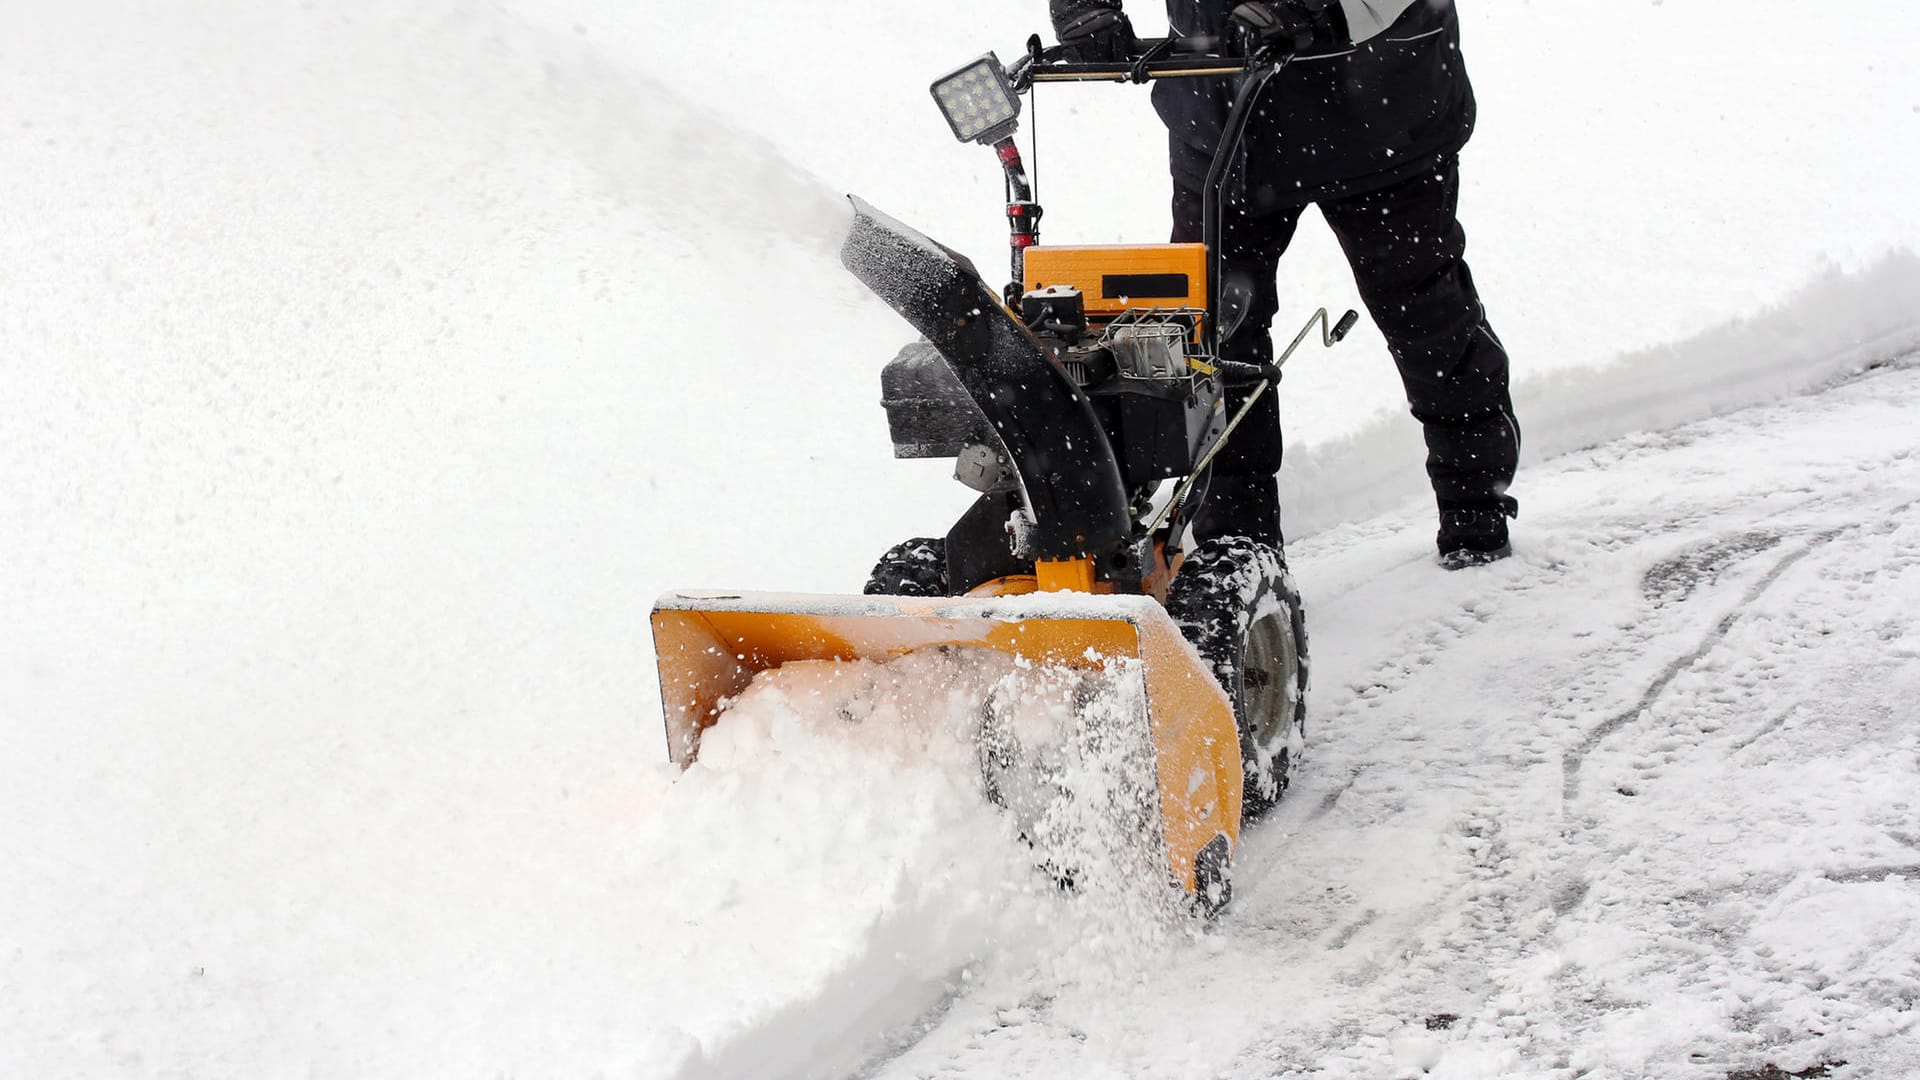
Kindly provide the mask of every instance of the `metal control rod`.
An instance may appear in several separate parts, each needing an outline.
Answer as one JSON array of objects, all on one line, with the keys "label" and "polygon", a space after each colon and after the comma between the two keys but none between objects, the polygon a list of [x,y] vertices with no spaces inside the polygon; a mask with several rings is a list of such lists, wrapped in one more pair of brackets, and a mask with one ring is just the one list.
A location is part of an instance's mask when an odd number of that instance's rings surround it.
[{"label": "metal control rod", "polygon": [[1337,323],[1329,324],[1329,312],[1324,307],[1316,310],[1283,354],[1271,365],[1222,364],[1222,368],[1237,368],[1259,373],[1261,381],[1229,422],[1218,438],[1211,444],[1168,502],[1155,516],[1147,530],[1150,535],[1185,502],[1200,477],[1204,475],[1216,457],[1259,400],[1279,379],[1280,369],[1294,353],[1317,323],[1322,332],[1323,346],[1329,348],[1340,342],[1358,321],[1358,311],[1348,310]]}]

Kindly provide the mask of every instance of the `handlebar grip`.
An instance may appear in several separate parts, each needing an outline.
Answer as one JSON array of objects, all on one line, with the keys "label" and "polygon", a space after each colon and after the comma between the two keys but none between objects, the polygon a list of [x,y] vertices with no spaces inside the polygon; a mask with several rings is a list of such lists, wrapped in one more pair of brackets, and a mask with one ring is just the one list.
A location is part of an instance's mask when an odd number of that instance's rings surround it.
[{"label": "handlebar grip", "polygon": [[1223,360],[1213,362],[1228,385],[1240,386],[1265,381],[1277,383],[1280,379],[1280,370],[1278,366],[1270,364],[1252,364]]}]

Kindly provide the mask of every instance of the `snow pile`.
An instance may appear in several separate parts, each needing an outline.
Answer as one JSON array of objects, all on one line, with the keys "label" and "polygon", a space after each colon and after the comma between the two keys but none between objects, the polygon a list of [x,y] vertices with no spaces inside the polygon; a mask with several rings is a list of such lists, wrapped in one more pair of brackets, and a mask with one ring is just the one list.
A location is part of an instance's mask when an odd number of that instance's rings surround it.
[{"label": "snow pile", "polygon": [[[646,862],[635,846],[660,748],[646,608],[688,556],[780,579],[765,531],[734,528],[720,509],[873,461],[886,436],[877,407],[834,423],[863,445],[790,452],[896,334],[889,312],[863,318],[826,242],[845,203],[774,151],[574,36],[536,32],[487,4],[74,4],[11,14],[0,38],[0,478],[0,959],[0,1075],[586,1075],[633,1059],[655,989],[648,949],[662,931],[634,913],[669,868]],[[806,362],[727,333],[746,309],[776,325],[843,324]],[[845,539],[795,528],[779,546],[800,565],[844,566]]]},{"label": "snow pile", "polygon": [[[660,925],[661,937],[649,960],[666,996],[638,1015],[651,1024],[666,1022],[698,1043],[707,1068],[728,1076],[800,1075],[823,1054],[839,1054],[889,1026],[906,1023],[964,977],[964,969],[1018,923],[1007,894],[1044,887],[1008,825],[982,797],[970,733],[981,697],[999,673],[951,655],[916,654],[891,663],[795,663],[761,674],[702,738],[700,757],[666,794],[642,841],[646,861],[667,871],[657,886],[634,898]],[[742,984],[756,988],[748,1001],[738,996]]]},{"label": "snow pile", "polygon": [[1121,661],[1086,670],[1034,666],[990,650],[938,649],[886,661],[798,662],[760,673],[703,736],[699,757],[665,795],[642,833],[637,859],[666,872],[635,899],[639,917],[662,932],[648,959],[658,995],[642,1013],[685,1076],[830,1076],[881,1050],[874,1037],[904,1026],[1010,958],[1041,963],[1062,980],[1128,977],[1169,940],[1185,907],[1165,881],[1138,663]]}]

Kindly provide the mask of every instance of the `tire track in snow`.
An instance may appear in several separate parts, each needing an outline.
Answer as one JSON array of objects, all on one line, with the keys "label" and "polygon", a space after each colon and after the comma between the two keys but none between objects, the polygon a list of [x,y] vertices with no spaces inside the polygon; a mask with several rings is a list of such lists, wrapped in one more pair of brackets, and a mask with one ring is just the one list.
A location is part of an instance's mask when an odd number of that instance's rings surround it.
[{"label": "tire track in snow", "polygon": [[[1489,844],[1485,879],[1477,895],[1464,899],[1463,906],[1488,925],[1478,959],[1496,969],[1532,950],[1552,947],[1542,942],[1585,899],[1592,884],[1559,874],[1537,875],[1524,859],[1516,862],[1501,844]],[[1683,624],[1698,618],[1683,601],[1737,562],[1774,545],[1762,541],[1766,530],[1751,528],[1725,539],[1701,541],[1660,565],[1681,565],[1703,571],[1688,581],[1653,579],[1665,587],[1644,598],[1672,611],[1652,620],[1641,619],[1619,647],[1641,649],[1682,629]],[[1463,626],[1451,612],[1428,624],[1417,646],[1397,648],[1364,678],[1347,680],[1350,703],[1364,700],[1375,711],[1389,707],[1392,698],[1414,687],[1423,665],[1406,661],[1430,642],[1442,654],[1466,644],[1482,627],[1505,623],[1504,616]],[[1725,528],[1727,517],[1741,517],[1739,500],[1728,499],[1695,506],[1692,512],[1616,533],[1584,547],[1594,556],[1615,554],[1650,540],[1710,524]],[[1229,1076],[1270,1076],[1278,1062],[1299,1061],[1302,1074],[1343,1075],[1344,1059],[1321,1057],[1315,1070],[1309,1045],[1335,1034],[1326,1029],[1249,1048]],[[1394,939],[1383,951],[1409,958],[1397,968],[1375,972],[1399,985],[1439,970],[1414,960],[1424,945],[1415,930]],[[1299,820],[1316,824],[1344,807],[1366,769],[1357,766]],[[1814,495],[1786,507],[1770,506],[1768,517],[1858,503],[1856,492]],[[1845,529],[1829,529],[1815,535],[1786,562],[1769,567],[1762,580],[1770,584],[1803,556],[1834,540]],[[1555,581],[1578,580],[1593,574],[1592,559],[1550,560],[1545,568]],[[1334,943],[1347,948],[1369,926],[1381,921],[1371,908],[1365,917],[1345,928]],[[1854,871],[1833,871],[1827,877],[1877,881],[1885,877],[1876,866]],[[1596,1024],[1612,1009],[1633,1007],[1632,1003],[1608,1003],[1603,997],[1585,1007]],[[1358,719],[1350,709],[1333,709],[1328,725],[1349,734],[1344,722]],[[1735,614],[1765,591],[1764,583],[1749,586]],[[1657,441],[1679,450],[1689,442],[1684,432]],[[1550,921],[1539,923],[1540,894],[1528,893],[1543,888]],[[1551,1060],[1548,1037],[1531,1036],[1535,1048]],[[1577,832],[1561,837],[1558,845],[1579,844]],[[1515,841],[1524,846],[1537,845],[1537,838],[1525,834]],[[1568,1023],[1582,1011],[1576,1000],[1569,1008]],[[1514,595],[1510,581],[1494,603]],[[1652,703],[1645,693],[1630,716]],[[1708,632],[1723,639],[1727,631],[1717,624]],[[1359,600],[1366,585],[1349,591]],[[1368,1074],[1357,1063],[1353,1075]],[[1889,512],[1897,515],[1911,503]],[[1424,949],[1432,957],[1431,941]]]},{"label": "tire track in snow", "polygon": [[[1899,690],[1852,688],[1882,681],[1848,664],[1847,635],[1863,642],[1889,630],[1835,617],[1865,596],[1888,592],[1871,575],[1911,569],[1917,500],[1872,500],[1874,491],[1911,485],[1883,478],[1889,468],[1911,471],[1910,451],[1857,469],[1871,477],[1864,483],[1838,474],[1829,513],[1854,519],[1813,533],[1746,587],[1743,599],[1674,670],[1664,671],[1621,724],[1589,734],[1588,762],[1597,761],[1603,739],[1623,740],[1607,756],[1649,780],[1620,790],[1630,801],[1593,802],[1564,840],[1586,854],[1563,865],[1555,906],[1564,926],[1554,938],[1562,949],[1600,926],[1634,945],[1591,972],[1571,967],[1559,981],[1565,993],[1658,996],[1662,987],[1686,987],[1689,998],[1714,1002],[1715,1022],[1688,1029],[1690,1075],[1716,1078],[1778,1064],[1857,1057],[1863,1033],[1889,1031],[1882,1017],[1909,1012],[1920,983],[1909,932],[1870,913],[1910,904],[1914,869],[1887,846],[1907,843],[1884,823],[1900,820],[1900,810],[1860,797],[1893,794],[1861,780],[1879,774],[1865,761],[1885,756],[1895,775],[1915,744],[1888,745],[1903,726],[1897,709],[1860,706],[1899,698]],[[1779,696],[1786,711],[1730,746],[1714,734]],[[1817,554],[1818,567],[1795,576],[1795,593],[1754,613],[1750,607]],[[1863,912],[1829,924],[1817,945],[1804,934],[1805,912]],[[1729,761],[1769,734],[1789,740],[1771,753],[1739,764]],[[1674,722],[1643,730],[1633,721],[1656,711]],[[1749,613],[1760,625],[1736,634]],[[1680,675],[1698,669],[1700,678],[1683,685]]]},{"label": "tire track in snow", "polygon": [[[1659,700],[1676,678],[1693,667],[1723,643],[1755,603],[1771,590],[1786,572],[1809,555],[1845,535],[1869,527],[1863,522],[1824,530],[1809,537],[1802,545],[1778,559],[1760,579],[1750,584],[1733,608],[1709,629],[1695,646],[1668,664],[1648,686],[1636,702],[1589,731],[1583,740],[1568,752],[1564,761],[1563,801],[1572,802],[1578,798],[1584,763],[1599,745],[1643,715]],[[1875,520],[1897,519],[1920,504],[1918,499],[1885,509]],[[1733,747],[1737,751],[1763,736],[1767,728]],[[1726,538],[1729,545],[1741,540],[1740,536]],[[1785,722],[1784,716],[1775,720],[1774,725]]]},{"label": "tire track in snow", "polygon": [[1592,729],[1582,741],[1568,752],[1564,761],[1563,800],[1570,802],[1578,798],[1581,772],[1588,756],[1605,740],[1645,713],[1681,673],[1691,668],[1723,641],[1752,604],[1765,594],[1784,573],[1812,551],[1842,534],[1845,529],[1834,529],[1814,536],[1799,548],[1778,560],[1761,579],[1751,585],[1728,614],[1718,621],[1691,650],[1668,664],[1634,704]]},{"label": "tire track in snow", "polygon": [[[1521,954],[1548,929],[1538,920],[1543,909],[1571,904],[1564,896],[1547,903],[1549,877],[1530,835],[1511,837],[1498,809],[1461,809],[1443,834],[1458,847],[1456,876],[1437,894],[1411,909],[1388,912],[1370,904],[1317,939],[1324,962],[1364,944],[1363,956],[1336,977],[1351,987],[1391,985],[1396,996],[1415,1001],[1447,985],[1461,1001],[1483,1000],[1493,992],[1484,970]],[[1369,715],[1388,716],[1420,709],[1405,698],[1428,676],[1485,634],[1510,626],[1515,615],[1537,603],[1537,596],[1590,575],[1596,562],[1642,543],[1694,527],[1729,509],[1730,504],[1698,507],[1692,513],[1616,530],[1578,549],[1525,554],[1492,571],[1496,586],[1406,631],[1364,675],[1346,680],[1343,694],[1327,709],[1324,727],[1346,736]],[[1472,775],[1485,748],[1470,729],[1459,729],[1440,747],[1436,734],[1423,734],[1418,751],[1439,774]],[[1306,1045],[1340,1039],[1337,1027],[1295,1034],[1248,1049],[1229,1076],[1264,1076],[1274,1062],[1297,1058]],[[1350,767],[1343,781],[1279,826],[1291,830],[1328,824],[1374,771],[1370,762]],[[1404,810],[1388,806],[1385,816],[1362,808],[1350,811],[1378,827]],[[1364,607],[1371,581],[1334,594]],[[1459,928],[1436,941],[1434,926],[1450,921]],[[1421,573],[1425,558],[1395,564]],[[1392,777],[1375,777],[1374,787],[1395,783]],[[1332,823],[1333,828],[1353,829],[1353,821]]]}]

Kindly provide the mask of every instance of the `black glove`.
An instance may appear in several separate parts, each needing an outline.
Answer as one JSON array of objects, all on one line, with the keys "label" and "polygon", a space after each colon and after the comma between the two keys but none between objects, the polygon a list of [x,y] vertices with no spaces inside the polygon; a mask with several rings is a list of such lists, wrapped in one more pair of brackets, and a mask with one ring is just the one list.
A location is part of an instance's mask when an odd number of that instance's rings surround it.
[{"label": "black glove", "polygon": [[1229,37],[1239,49],[1239,55],[1253,56],[1263,52],[1300,53],[1315,44],[1332,45],[1344,37],[1344,28],[1335,21],[1338,7],[1327,0],[1248,0],[1234,7],[1229,16]]},{"label": "black glove", "polygon": [[1116,62],[1130,59],[1140,53],[1140,46],[1118,0],[1050,0],[1050,14],[1057,38],[1068,62],[1081,63]]}]

